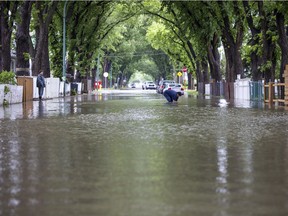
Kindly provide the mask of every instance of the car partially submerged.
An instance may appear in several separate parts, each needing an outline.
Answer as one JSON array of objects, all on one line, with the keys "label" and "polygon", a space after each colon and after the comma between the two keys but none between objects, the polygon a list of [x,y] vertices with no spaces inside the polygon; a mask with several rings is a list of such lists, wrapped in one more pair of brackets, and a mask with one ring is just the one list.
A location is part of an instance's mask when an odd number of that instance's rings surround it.
[{"label": "car partially submerged", "polygon": [[182,85],[183,84],[177,83],[167,83],[164,88],[163,90],[163,94],[166,90],[172,90],[178,92],[180,92],[182,96],[183,94],[184,96],[184,89]]}]

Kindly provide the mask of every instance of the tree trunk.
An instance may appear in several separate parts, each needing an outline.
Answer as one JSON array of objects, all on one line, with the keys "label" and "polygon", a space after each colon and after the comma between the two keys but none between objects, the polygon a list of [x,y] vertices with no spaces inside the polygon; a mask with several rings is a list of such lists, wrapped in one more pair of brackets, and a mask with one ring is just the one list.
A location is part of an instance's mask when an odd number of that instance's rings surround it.
[{"label": "tree trunk", "polygon": [[[69,6],[67,10],[66,23],[70,23],[68,24],[71,25],[71,31],[67,32],[67,35],[68,41],[76,41],[77,37],[77,30],[78,26],[80,23],[80,18],[81,12],[75,14],[75,15],[72,20],[72,12],[74,8],[75,4],[75,2],[71,3],[73,4],[69,4]],[[75,69],[75,64],[76,60],[75,58],[75,54],[78,53],[77,46],[69,45],[69,43],[67,43],[68,56],[67,61],[67,73],[73,74]],[[94,79],[92,83],[96,80]]]},{"label": "tree trunk", "polygon": [[29,30],[31,15],[31,11],[33,2],[29,1],[25,1],[21,6],[21,14],[20,12],[21,17],[21,21],[18,25],[16,36],[16,54],[17,58],[16,67],[16,75],[19,76],[29,76],[29,60],[28,56],[29,52],[29,42],[30,38],[29,34]]},{"label": "tree trunk", "polygon": [[47,24],[42,27],[44,27],[43,32],[43,41],[42,48],[41,63],[41,69],[43,70],[44,74],[44,76],[49,77],[50,77],[50,68],[49,51],[49,44],[48,37],[49,39],[48,33],[49,35],[48,26],[48,22]]},{"label": "tree trunk", "polygon": [[35,56],[32,68],[32,75],[36,77],[40,70],[43,70],[44,76],[45,77],[50,77],[50,70],[48,42],[48,27],[50,24],[54,13],[58,3],[60,3],[58,1],[54,1],[50,7],[49,8],[49,3],[45,2],[37,2],[39,1],[35,2],[37,10],[39,11],[38,16],[38,22],[39,26],[36,30],[36,39]]},{"label": "tree trunk", "polygon": [[[2,57],[2,24],[0,27],[0,73],[1,73],[3,68],[2,65],[3,64]],[[3,11],[2,3],[0,3],[0,23],[2,23],[2,18],[3,14],[2,10]]]},{"label": "tree trunk", "polygon": [[220,55],[218,49],[218,41],[219,39],[216,34],[214,34],[213,41],[212,40],[210,44],[209,42],[207,49],[208,49],[208,61],[210,66],[210,70],[211,78],[215,80],[217,83],[217,81],[221,81],[222,77],[221,78],[220,67]]},{"label": "tree trunk", "polygon": [[1,43],[2,53],[1,57],[2,61],[2,65],[1,66],[3,71],[10,71],[11,57],[11,48],[10,44],[11,40],[11,34],[12,30],[9,29],[9,16],[8,14],[9,2],[1,2]]},{"label": "tree trunk", "polygon": [[188,81],[188,89],[194,89],[194,85],[193,80],[192,82],[193,77],[191,72],[187,71]]},{"label": "tree trunk", "polygon": [[13,28],[13,24],[16,11],[17,11],[17,7],[19,2],[2,1],[0,2],[1,12],[1,49],[2,47],[1,64],[2,70],[9,71],[11,70],[11,36]]},{"label": "tree trunk", "polygon": [[[201,64],[199,60],[196,60],[196,73],[197,87],[197,91],[204,94],[205,90],[205,85],[207,82],[205,78],[205,73],[202,73],[201,70]],[[208,74],[208,70],[207,68],[207,72]]]},{"label": "tree trunk", "polygon": [[222,15],[224,25],[220,28],[222,28],[222,42],[224,47],[226,60],[226,78],[227,82],[234,82],[237,76],[237,74],[243,75],[244,70],[243,69],[243,65],[241,57],[240,49],[242,45],[243,40],[244,28],[242,19],[240,15],[239,14],[238,2],[232,2],[234,11],[235,11],[236,17],[235,25],[236,31],[235,39],[230,27],[231,22],[230,21],[227,13],[224,6],[222,1],[218,1],[219,7],[223,10]]},{"label": "tree trunk", "polygon": [[[41,68],[42,64],[42,57],[43,47],[42,49],[44,42],[44,35],[43,31],[44,31],[43,27],[43,23],[42,22],[37,30],[36,28],[36,43],[35,52],[34,61],[32,67],[32,74],[33,76],[37,76],[40,70],[44,70]],[[44,77],[47,77],[47,71],[43,71],[44,75]]]},{"label": "tree trunk", "polygon": [[226,62],[226,80],[229,82],[234,82],[238,74],[242,75],[243,73],[243,65],[240,52],[240,43],[235,43],[229,39],[227,40],[226,41],[224,36],[223,43],[225,52]]},{"label": "tree trunk", "polygon": [[[195,68],[196,72],[196,77],[197,83],[202,82],[204,82],[204,77],[202,73],[201,72],[201,65],[199,61],[196,57],[196,54],[193,47],[192,43],[189,41],[187,41],[188,49],[189,47],[190,54],[188,55],[191,62],[191,65],[194,65]],[[189,82],[191,82],[191,78],[189,78],[188,81],[188,86],[192,86],[193,85]],[[196,64],[195,66],[194,64],[194,62],[195,60]],[[197,91],[198,89],[198,84],[197,86]]]},{"label": "tree trunk", "polygon": [[261,23],[260,21],[261,26],[262,44],[263,44],[262,51],[262,60],[263,58],[262,71],[263,75],[262,76],[265,80],[267,82],[271,81],[274,82],[275,78],[275,65],[272,63],[276,61],[275,60],[276,45],[272,38],[271,34],[267,33],[273,31],[273,29],[276,29],[276,24],[275,26],[274,22],[270,23],[271,17],[271,12],[270,14],[266,14],[265,10],[263,8],[263,2],[258,2],[258,4],[259,14],[261,18]]},{"label": "tree trunk", "polygon": [[[251,37],[248,43],[251,47],[254,47],[259,45],[261,43],[259,42],[261,30],[258,28],[254,25],[253,17],[251,13],[251,10],[249,1],[243,1],[243,4],[246,15],[246,19],[251,33]],[[260,65],[261,66],[263,62],[263,58],[262,56],[258,56],[259,49],[257,47],[256,51],[254,48],[251,52],[250,55],[251,61],[250,66],[251,68],[252,80],[257,81],[262,79],[262,73],[260,69]],[[263,5],[263,2],[259,1],[258,4],[259,14],[262,9],[261,5]]]},{"label": "tree trunk", "polygon": [[208,70],[208,64],[206,60],[202,60],[201,62],[202,70],[203,82],[205,83],[209,83]]},{"label": "tree trunk", "polygon": [[285,65],[288,64],[288,45],[287,38],[285,30],[285,18],[283,13],[279,11],[277,11],[276,14],[276,20],[278,33],[279,37],[278,39],[278,43],[281,49],[281,57],[280,76],[280,81],[283,82],[284,82],[283,74],[285,69]]}]

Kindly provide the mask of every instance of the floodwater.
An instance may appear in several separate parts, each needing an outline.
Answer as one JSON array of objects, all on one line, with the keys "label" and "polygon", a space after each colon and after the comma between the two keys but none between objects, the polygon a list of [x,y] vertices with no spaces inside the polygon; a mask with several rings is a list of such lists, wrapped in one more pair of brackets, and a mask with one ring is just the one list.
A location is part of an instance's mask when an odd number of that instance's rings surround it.
[{"label": "floodwater", "polygon": [[69,97],[11,105],[7,108],[0,107],[0,216],[96,216],[235,216],[283,216],[288,214],[288,111],[281,108],[269,108],[260,103],[253,104],[245,102],[228,102],[222,99],[200,98],[186,95],[180,98],[177,104],[166,104],[163,96],[151,91],[128,91]]}]

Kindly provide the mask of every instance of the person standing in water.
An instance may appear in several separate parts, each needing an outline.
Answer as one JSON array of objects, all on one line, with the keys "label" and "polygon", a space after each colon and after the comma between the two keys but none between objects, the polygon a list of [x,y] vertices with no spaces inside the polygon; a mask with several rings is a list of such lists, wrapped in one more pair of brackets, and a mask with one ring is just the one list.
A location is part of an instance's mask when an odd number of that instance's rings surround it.
[{"label": "person standing in water", "polygon": [[39,98],[39,100],[42,100],[43,93],[44,91],[45,86],[46,88],[45,82],[44,75],[43,77],[43,72],[41,69],[40,72],[37,77],[37,83]]}]

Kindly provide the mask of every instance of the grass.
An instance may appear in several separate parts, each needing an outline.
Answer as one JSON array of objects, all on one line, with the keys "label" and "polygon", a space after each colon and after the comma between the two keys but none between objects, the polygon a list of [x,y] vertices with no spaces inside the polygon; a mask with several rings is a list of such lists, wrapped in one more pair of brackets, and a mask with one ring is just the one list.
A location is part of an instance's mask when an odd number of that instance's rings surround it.
[{"label": "grass", "polygon": [[196,95],[199,93],[195,90],[192,90],[188,89],[184,91],[188,93],[188,95]]}]

